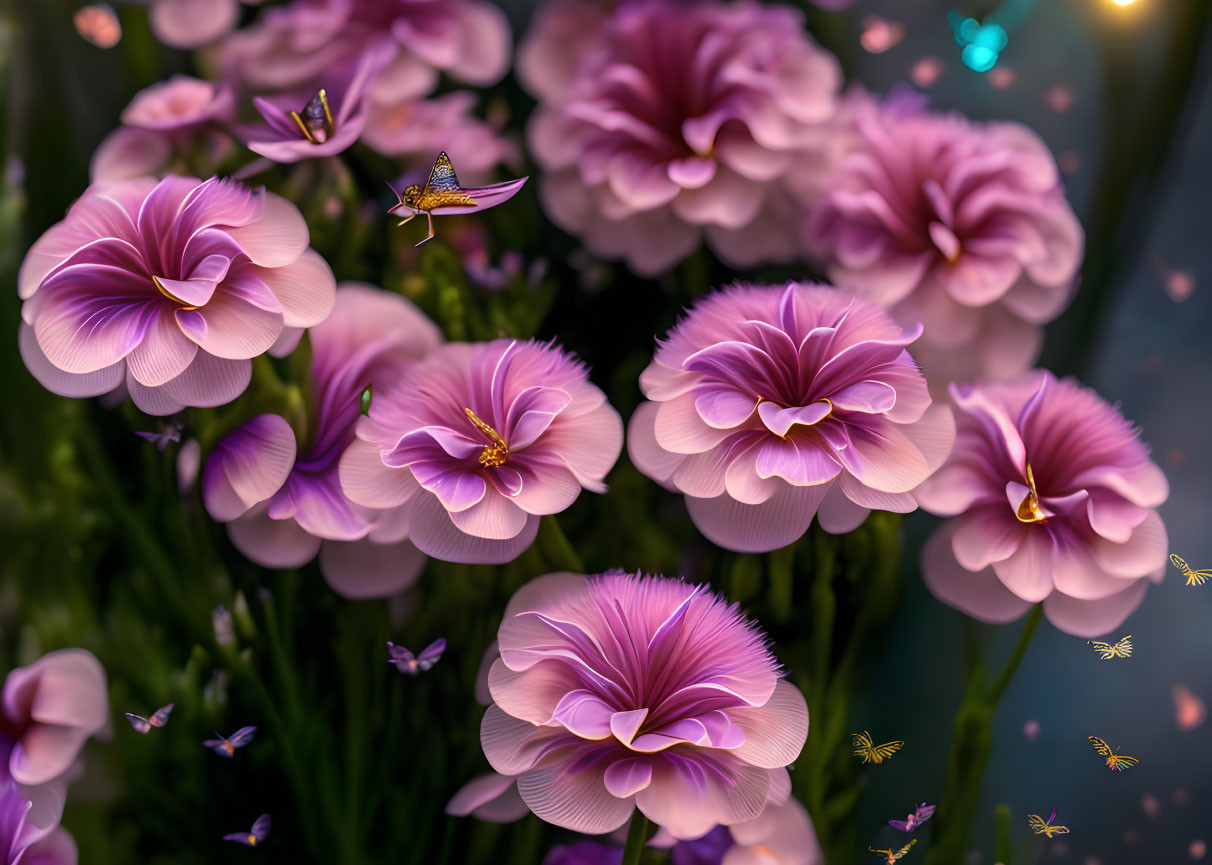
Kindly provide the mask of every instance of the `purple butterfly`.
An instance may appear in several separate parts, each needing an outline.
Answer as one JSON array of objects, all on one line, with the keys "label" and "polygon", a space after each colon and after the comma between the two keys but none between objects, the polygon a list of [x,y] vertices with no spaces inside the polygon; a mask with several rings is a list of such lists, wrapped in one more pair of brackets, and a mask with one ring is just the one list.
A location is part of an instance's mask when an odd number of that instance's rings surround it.
[{"label": "purple butterfly", "polygon": [[390,642],[386,643],[389,653],[389,663],[394,664],[400,672],[415,676],[430,669],[438,662],[446,647],[446,639],[440,638],[427,646],[417,657],[408,649]]},{"label": "purple butterfly", "polygon": [[892,820],[888,821],[889,825],[898,830],[904,832],[912,832],[922,823],[930,819],[937,807],[923,802],[903,821],[899,820]]},{"label": "purple butterfly", "polygon": [[149,719],[132,713],[124,713],[124,717],[130,722],[135,731],[141,734],[147,734],[152,727],[162,727],[166,724],[168,717],[175,705],[171,703],[157,710]]},{"label": "purple butterfly", "polygon": [[256,730],[256,726],[246,726],[238,730],[229,737],[223,737],[216,732],[217,739],[207,740],[202,743],[205,747],[211,748],[215,753],[228,758],[234,757],[235,750],[246,745],[251,741]]},{"label": "purple butterfly", "polygon": [[134,431],[136,435],[149,442],[154,444],[159,452],[163,452],[170,442],[180,442],[180,434],[183,428],[178,424],[168,424],[159,432]]},{"label": "purple butterfly", "polygon": [[265,840],[269,833],[271,826],[271,816],[263,813],[254,823],[249,832],[235,833],[224,835],[223,840],[232,841],[253,847]]}]

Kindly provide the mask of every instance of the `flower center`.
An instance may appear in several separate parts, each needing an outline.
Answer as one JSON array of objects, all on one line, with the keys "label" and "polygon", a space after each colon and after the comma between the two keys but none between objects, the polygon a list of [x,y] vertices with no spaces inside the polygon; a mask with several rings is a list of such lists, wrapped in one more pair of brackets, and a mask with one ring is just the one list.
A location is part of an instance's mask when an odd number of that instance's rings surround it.
[{"label": "flower center", "polygon": [[1039,498],[1036,488],[1031,467],[1029,462],[1026,466],[1026,474],[1029,488],[1029,492],[1016,509],[1016,517],[1021,522],[1029,524],[1043,521],[1048,518],[1039,505]]},{"label": "flower center", "polygon": [[492,427],[479,418],[470,407],[464,409],[468,418],[476,428],[489,438],[491,443],[484,448],[479,457],[479,464],[484,467],[496,467],[504,464],[509,454],[509,448],[503,437]]},{"label": "flower center", "polygon": [[330,111],[325,89],[320,89],[301,111],[292,111],[288,114],[298,126],[306,140],[315,145],[323,144],[330,138],[335,130],[335,125]]}]

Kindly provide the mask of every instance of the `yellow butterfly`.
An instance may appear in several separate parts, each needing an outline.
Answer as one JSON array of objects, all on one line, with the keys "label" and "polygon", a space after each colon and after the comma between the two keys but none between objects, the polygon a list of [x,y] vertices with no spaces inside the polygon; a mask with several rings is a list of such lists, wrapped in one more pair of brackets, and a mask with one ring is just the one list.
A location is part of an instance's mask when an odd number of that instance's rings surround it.
[{"label": "yellow butterfly", "polygon": [[1110,643],[1099,641],[1088,641],[1099,654],[1103,660],[1114,658],[1127,658],[1131,655],[1133,647],[1130,639],[1131,635],[1127,635],[1115,643]]},{"label": "yellow butterfly", "polygon": [[905,744],[899,740],[889,742],[875,747],[869,733],[865,730],[862,734],[852,733],[852,744],[855,756],[861,756],[863,764],[870,762],[878,764],[889,758]]},{"label": "yellow butterfly", "polygon": [[1212,579],[1212,570],[1192,570],[1184,559],[1173,553],[1170,557],[1171,563],[1187,578],[1186,586],[1201,586],[1210,579]]},{"label": "yellow butterfly", "polygon": [[1106,758],[1106,764],[1112,771],[1123,771],[1139,763],[1138,759],[1127,756],[1114,754],[1109,746],[1103,739],[1090,735],[1089,740],[1100,755]]},{"label": "yellow butterfly", "polygon": [[1059,834],[1069,834],[1068,827],[1061,825],[1053,825],[1052,822],[1055,818],[1056,814],[1056,809],[1054,808],[1050,817],[1046,823],[1039,815],[1028,814],[1028,826],[1033,829],[1035,834],[1041,834],[1045,835],[1049,838]]},{"label": "yellow butterfly", "polygon": [[915,838],[899,850],[895,852],[890,849],[878,849],[868,847],[869,851],[888,857],[885,859],[890,865],[905,856],[911,847],[917,842]]}]

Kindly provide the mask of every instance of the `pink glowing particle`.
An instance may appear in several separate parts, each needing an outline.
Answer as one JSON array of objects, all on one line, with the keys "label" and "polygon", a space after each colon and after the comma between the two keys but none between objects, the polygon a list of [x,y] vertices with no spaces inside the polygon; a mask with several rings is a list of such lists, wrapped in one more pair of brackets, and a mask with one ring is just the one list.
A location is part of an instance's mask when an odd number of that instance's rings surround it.
[{"label": "pink glowing particle", "polygon": [[1206,854],[1207,849],[1205,841],[1196,839],[1189,844],[1189,853],[1192,859],[1202,859]]},{"label": "pink glowing particle", "polygon": [[1161,813],[1161,805],[1157,798],[1151,794],[1146,793],[1142,796],[1141,805],[1145,814],[1151,818],[1155,818]]},{"label": "pink glowing particle", "polygon": [[1035,741],[1040,734],[1040,723],[1033,719],[1028,721],[1024,724],[1023,731],[1024,736],[1030,741]]},{"label": "pink glowing particle", "polygon": [[940,58],[932,56],[927,56],[918,60],[910,69],[910,78],[916,86],[925,89],[931,87],[940,78],[945,66]]},{"label": "pink glowing particle", "polygon": [[902,24],[889,21],[875,15],[868,15],[863,20],[863,31],[860,37],[860,43],[864,49],[870,53],[879,54],[886,52],[897,44],[904,38],[905,29]]},{"label": "pink glowing particle", "polygon": [[1080,160],[1078,154],[1073,150],[1065,150],[1058,155],[1058,166],[1061,172],[1066,175],[1072,175],[1076,173],[1080,166]]},{"label": "pink glowing particle", "polygon": [[1013,69],[1003,65],[999,65],[988,71],[986,76],[990,85],[996,89],[1003,90],[1008,88],[1013,85],[1016,80],[1017,76]]},{"label": "pink glowing particle", "polygon": [[1043,102],[1049,109],[1058,114],[1062,114],[1071,109],[1076,100],[1076,94],[1073,88],[1062,84],[1057,84],[1048,88],[1043,95]]},{"label": "pink glowing particle", "polygon": [[122,28],[114,10],[108,4],[97,4],[80,7],[73,15],[73,22],[79,35],[87,41],[99,48],[108,49],[117,45],[122,36]]},{"label": "pink glowing particle", "polygon": [[1178,683],[1173,686],[1172,692],[1175,705],[1175,724],[1181,731],[1189,731],[1203,724],[1207,716],[1206,707],[1202,699],[1193,694],[1183,683]]}]

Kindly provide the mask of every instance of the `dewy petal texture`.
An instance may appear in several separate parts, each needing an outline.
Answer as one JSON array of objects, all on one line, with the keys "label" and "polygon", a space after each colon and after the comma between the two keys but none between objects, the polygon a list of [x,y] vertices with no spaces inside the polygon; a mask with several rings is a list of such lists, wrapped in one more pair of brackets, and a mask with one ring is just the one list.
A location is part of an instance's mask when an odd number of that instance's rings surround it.
[{"label": "dewy petal texture", "polygon": [[941,600],[980,620],[1003,623],[1019,617],[1034,603],[1043,602],[1045,614],[1058,629],[1083,637],[1094,637],[1118,627],[1141,602],[1148,581],[1160,582],[1168,557],[1166,531],[1155,509],[1168,495],[1167,483],[1134,429],[1115,408],[1071,379],[1058,380],[1047,371],[1035,371],[1011,383],[951,388],[958,428],[954,450],[943,468],[913,493],[925,510],[950,517],[923,549],[922,566],[927,586]]},{"label": "dewy petal texture", "polygon": [[805,207],[787,179],[794,168],[820,162],[841,79],[839,64],[804,32],[801,14],[789,8],[740,3],[645,0],[623,3],[608,17],[599,4],[582,0],[556,0],[539,9],[518,60],[523,83],[541,100],[527,130],[532,152],[544,173],[540,194],[550,218],[579,237],[593,253],[604,258],[624,258],[633,270],[649,276],[676,264],[705,239],[717,254],[735,268],[791,259],[798,253],[798,218]]},{"label": "dewy petal texture", "polygon": [[367,416],[358,422],[357,439],[341,459],[341,487],[350,500],[366,507],[399,507],[409,522],[412,541],[425,553],[444,560],[472,563],[500,563],[513,559],[534,541],[540,517],[565,510],[585,490],[605,492],[603,480],[622,450],[622,421],[577,361],[553,345],[503,339],[481,344],[449,344],[439,348],[374,398]]},{"label": "dewy petal texture", "polygon": [[677,838],[697,838],[717,824],[734,825],[759,817],[767,803],[782,804],[789,790],[785,767],[798,756],[808,734],[808,711],[802,694],[783,680],[763,634],[724,598],[681,580],[626,574],[595,575],[551,574],[526,584],[510,601],[498,634],[500,655],[487,679],[493,701],[482,723],[482,743],[490,763],[501,774],[516,777],[522,801],[541,818],[576,831],[603,834],[624,824],[636,806]]},{"label": "dewy petal texture", "polygon": [[921,321],[926,331],[916,354],[933,383],[939,387],[949,381],[1014,379],[1034,363],[1041,345],[1040,326],[1056,317],[1070,301],[1083,251],[1083,231],[1065,197],[1056,163],[1042,141],[1027,128],[1011,123],[975,123],[956,114],[932,113],[898,98],[878,106],[866,93],[856,92],[843,112],[851,116],[850,138],[811,213],[803,238],[837,285],[886,306],[902,325]]},{"label": "dewy petal texture", "polygon": [[22,355],[31,373],[50,390],[64,395],[93,395],[124,380],[137,407],[151,414],[168,415],[188,406],[210,407],[234,400],[249,382],[250,360],[270,347],[286,327],[308,327],[322,322],[332,308],[335,286],[331,272],[321,258],[308,248],[308,229],[294,206],[280,197],[214,177],[207,181],[171,176],[159,182],[142,179],[90,187],[62,221],[47,231],[28,252],[18,277],[23,316]]},{"label": "dewy petal texture", "polygon": [[824,286],[790,283],[786,287],[735,285],[698,302],[664,340],[639,383],[649,399],[632,416],[628,439],[630,457],[639,470],[668,488],[685,493],[691,517],[702,532],[719,545],[739,551],[765,552],[797,541],[817,515],[827,532],[852,531],[872,508],[906,513],[916,507],[910,492],[939,467],[951,447],[954,431],[949,408],[932,404],[924,378],[905,348],[920,335],[920,327],[904,332],[877,305]]},{"label": "dewy petal texture", "polygon": [[212,517],[227,523],[231,540],[247,557],[267,567],[298,567],[320,552],[321,568],[333,589],[347,597],[385,597],[408,587],[420,573],[425,558],[409,541],[409,524],[400,515],[353,501],[342,492],[339,474],[342,457],[355,440],[354,428],[361,416],[364,391],[370,388],[371,404],[412,366],[441,343],[440,330],[408,300],[369,285],[346,283],[339,288],[331,317],[309,331],[312,354],[306,441],[299,444],[287,420],[274,414],[254,417],[221,440],[209,457],[203,475],[203,498]]}]

